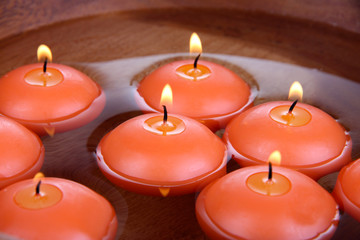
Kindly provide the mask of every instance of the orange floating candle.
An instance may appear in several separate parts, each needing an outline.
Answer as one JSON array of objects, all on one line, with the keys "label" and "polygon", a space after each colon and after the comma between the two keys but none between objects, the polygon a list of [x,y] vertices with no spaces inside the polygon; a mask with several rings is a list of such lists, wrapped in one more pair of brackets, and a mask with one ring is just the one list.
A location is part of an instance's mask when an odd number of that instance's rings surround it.
[{"label": "orange floating candle", "polygon": [[223,138],[227,145],[231,156],[242,166],[246,166],[258,164],[263,164],[273,149],[279,149],[283,157],[283,166],[297,170],[315,179],[339,170],[343,166],[351,160],[351,154],[352,142],[350,136],[339,123],[334,120],[331,116],[317,108],[306,104],[301,103],[281,101],[276,101],[259,105],[246,111],[233,119],[226,128]]},{"label": "orange floating candle", "polygon": [[339,219],[339,213],[337,204],[328,192],[310,178],[296,171],[278,166],[273,167],[271,177],[266,166],[261,165],[257,166],[247,167],[235,171],[210,184],[202,190],[196,202],[196,213],[199,224],[205,233],[212,239],[330,239],[337,227]]},{"label": "orange floating candle", "polygon": [[339,205],[341,209],[350,214],[355,219],[360,222],[360,177],[359,179],[360,173],[360,158],[359,160],[354,161],[342,168],[338,176],[336,184],[333,193],[332,193]]},{"label": "orange floating candle", "polygon": [[143,194],[167,196],[185,194],[197,191],[213,180],[225,174],[226,170],[227,155],[226,148],[222,141],[205,126],[194,120],[178,115],[167,116],[166,107],[163,115],[157,114],[146,114],[131,119],[121,124],[103,138],[98,145],[96,153],[98,158],[97,162],[101,170],[107,178],[115,184],[127,190]]},{"label": "orange floating candle", "polygon": [[49,63],[52,58],[51,52],[45,45],[41,45],[38,50],[38,60],[45,59],[43,64],[32,64],[20,67],[4,75],[0,80],[0,113],[16,120],[37,133],[42,135],[47,133],[51,135],[55,132],[61,132],[76,128],[88,123],[97,117],[103,109],[105,104],[105,95],[100,86],[84,74],[73,68],[64,65]]},{"label": "orange floating candle", "polygon": [[0,210],[1,214],[0,223],[0,232],[23,239],[114,239],[117,228],[117,221],[114,209],[107,200],[95,192],[80,184],[68,180],[56,178],[41,178],[40,181],[29,180],[21,181],[7,187],[0,191]]},{"label": "orange floating candle", "polygon": [[39,137],[35,134],[20,124],[13,120],[3,116],[0,116],[0,189],[18,181],[34,176],[35,173],[39,171],[42,166],[44,159],[44,155],[45,149]]},{"label": "orange floating candle", "polygon": [[[157,69],[143,79],[138,86],[139,99],[138,100],[140,106],[148,106],[144,111],[149,112],[161,112],[161,106],[159,106],[161,90],[167,84],[172,85],[174,100],[174,104],[168,109],[173,113],[180,114],[197,120],[203,123],[214,131],[220,128],[224,128],[230,119],[250,106],[254,100],[249,87],[241,78],[231,71],[220,65],[211,62],[198,60],[200,54],[194,62],[190,60],[178,61],[165,65]],[[201,54],[201,43],[198,37],[192,37],[190,43],[190,51]]]}]

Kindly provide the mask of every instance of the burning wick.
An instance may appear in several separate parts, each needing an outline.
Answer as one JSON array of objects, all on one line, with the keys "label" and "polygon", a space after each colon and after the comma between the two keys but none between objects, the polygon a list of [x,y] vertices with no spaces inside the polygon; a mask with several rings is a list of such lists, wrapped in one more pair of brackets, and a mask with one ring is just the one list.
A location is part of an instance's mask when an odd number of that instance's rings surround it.
[{"label": "burning wick", "polygon": [[45,73],[47,69],[47,62],[48,62],[47,58],[45,58],[43,68],[43,72]]},{"label": "burning wick", "polygon": [[289,109],[288,114],[291,114],[294,108],[298,101],[299,100],[295,100],[292,104]]},{"label": "burning wick", "polygon": [[163,119],[163,123],[166,124],[167,122],[168,117],[167,110],[166,106],[164,105],[163,104],[164,114]]},{"label": "burning wick", "polygon": [[194,69],[197,69],[197,63],[201,55],[201,53],[195,58],[194,63]]},{"label": "burning wick", "polygon": [[40,191],[41,179],[36,186],[36,194],[37,196],[40,195]]},{"label": "burning wick", "polygon": [[272,179],[272,164],[273,163],[269,162],[269,168],[268,177],[268,181],[271,181]]}]

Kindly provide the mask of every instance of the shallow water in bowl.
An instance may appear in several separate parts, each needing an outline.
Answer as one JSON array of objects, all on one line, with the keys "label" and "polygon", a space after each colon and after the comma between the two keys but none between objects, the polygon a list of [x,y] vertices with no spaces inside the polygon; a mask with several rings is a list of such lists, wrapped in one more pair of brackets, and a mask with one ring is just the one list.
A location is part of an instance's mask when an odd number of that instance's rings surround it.
[{"label": "shallow water in bowl", "polygon": [[[360,97],[360,83],[316,70],[284,63],[246,57],[216,54],[204,54],[203,58],[213,60],[229,68],[238,74],[251,86],[252,90],[256,96],[255,105],[268,101],[279,100],[286,100],[289,89],[293,81],[298,81],[302,84],[304,91],[303,102],[313,105],[328,113],[343,125],[350,133],[353,140],[353,158],[360,157],[359,151],[360,139],[360,126],[357,122],[357,119],[360,115]],[[107,103],[105,109],[100,118],[105,120],[128,112],[141,111],[135,100],[136,90],[136,84],[144,76],[159,66],[178,58],[186,58],[185,54],[165,54],[151,56],[123,59],[97,63],[81,63],[75,64],[75,67],[79,67],[88,74],[104,88],[107,98]]]},{"label": "shallow water in bowl", "polygon": [[[53,138],[47,137],[42,137],[46,150],[46,159],[42,170],[47,176],[68,178],[83,184],[95,190],[109,200],[115,208],[119,222],[118,237],[141,236],[141,232],[144,227],[149,231],[154,227],[154,235],[161,224],[168,227],[181,223],[182,228],[174,231],[174,237],[189,231],[194,239],[202,239],[203,234],[196,223],[194,212],[194,202],[196,195],[192,194],[178,197],[165,198],[144,196],[126,191],[110,183],[102,174],[97,166],[94,151],[101,138],[108,132],[123,122],[142,113],[135,100],[137,82],[159,66],[175,59],[188,58],[188,54],[164,54],[121,59],[104,62],[88,63],[67,63],[87,74],[102,86],[106,94],[107,102],[104,110],[98,118],[86,126],[68,132],[56,134]],[[320,108],[334,117],[349,130],[353,141],[353,159],[360,157],[360,127],[356,118],[360,116],[360,94],[360,83],[316,70],[273,61],[231,55],[211,54],[203,54],[202,59],[214,61],[227,67],[235,72],[248,82],[257,95],[254,105],[273,100],[286,100],[289,88],[293,81],[298,81],[304,86],[304,102]],[[320,184],[330,191],[335,183],[336,173],[320,180]],[[340,226],[347,227],[357,223],[345,214],[346,221],[340,222]],[[238,168],[234,162],[230,162],[229,171]],[[179,220],[170,221],[175,215]]]}]

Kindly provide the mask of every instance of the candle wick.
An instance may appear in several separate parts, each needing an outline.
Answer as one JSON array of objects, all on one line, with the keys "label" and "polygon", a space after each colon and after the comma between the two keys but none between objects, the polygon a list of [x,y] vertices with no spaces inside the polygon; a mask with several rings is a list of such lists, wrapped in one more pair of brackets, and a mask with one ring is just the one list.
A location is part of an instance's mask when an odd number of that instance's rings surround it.
[{"label": "candle wick", "polygon": [[269,162],[269,169],[268,176],[268,180],[272,180],[272,164],[273,163]]},{"label": "candle wick", "polygon": [[199,59],[201,55],[201,53],[195,58],[194,63],[194,69],[197,69],[197,64]]},{"label": "candle wick", "polygon": [[40,191],[41,179],[36,186],[36,195],[39,195],[40,193]]},{"label": "candle wick", "polygon": [[297,104],[298,100],[295,100],[290,107],[288,111],[288,114],[291,114],[293,110],[294,109],[296,104]]},{"label": "candle wick", "polygon": [[45,73],[47,69],[47,62],[48,62],[47,58],[45,58],[43,68],[43,72]]},{"label": "candle wick", "polygon": [[168,117],[167,109],[165,105],[163,105],[164,113],[163,119],[163,123],[166,124]]}]

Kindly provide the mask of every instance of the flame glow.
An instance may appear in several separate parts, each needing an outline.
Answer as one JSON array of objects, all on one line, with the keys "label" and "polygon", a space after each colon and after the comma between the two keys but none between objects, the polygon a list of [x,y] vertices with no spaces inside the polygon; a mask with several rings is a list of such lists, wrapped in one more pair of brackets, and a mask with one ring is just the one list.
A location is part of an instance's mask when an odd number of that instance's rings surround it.
[{"label": "flame glow", "polygon": [[41,62],[45,61],[46,58],[48,62],[51,62],[52,60],[52,54],[50,48],[46,45],[42,44],[38,47],[37,52],[37,57],[39,62]]},{"label": "flame glow", "polygon": [[41,179],[45,177],[43,173],[42,172],[38,172],[37,175],[36,173],[33,179],[34,182],[36,182]]},{"label": "flame glow", "polygon": [[303,89],[301,85],[298,81],[297,81],[293,82],[293,83],[290,88],[289,93],[288,99],[291,100],[296,100],[301,101],[302,99],[303,93]]},{"label": "flame glow", "polygon": [[269,157],[268,160],[268,161],[272,163],[272,164],[279,165],[281,164],[281,155],[280,151],[276,150],[277,151],[272,152]]},{"label": "flame glow", "polygon": [[198,35],[194,32],[194,34],[193,32],[190,38],[190,53],[195,53],[199,54],[202,53],[202,46],[201,41]]},{"label": "flame glow", "polygon": [[171,106],[173,101],[172,90],[169,84],[166,84],[164,88],[163,89],[161,96],[160,105]]}]

